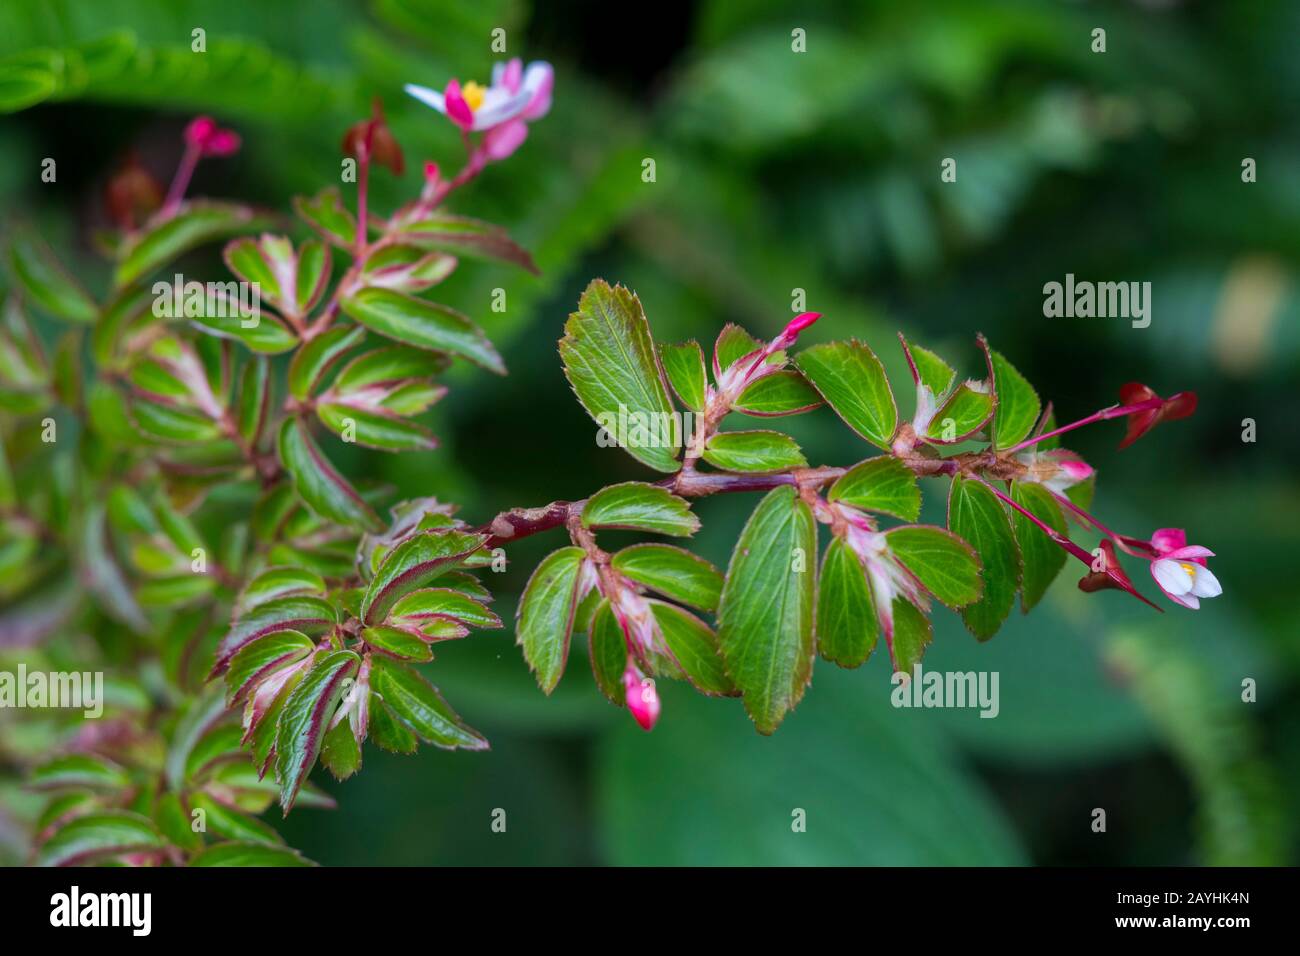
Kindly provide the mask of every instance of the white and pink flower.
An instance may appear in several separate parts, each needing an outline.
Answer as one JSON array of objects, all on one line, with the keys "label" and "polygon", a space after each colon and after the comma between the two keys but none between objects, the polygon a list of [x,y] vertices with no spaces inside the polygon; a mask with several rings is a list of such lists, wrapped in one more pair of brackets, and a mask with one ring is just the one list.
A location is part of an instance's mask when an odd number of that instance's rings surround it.
[{"label": "white and pink flower", "polygon": [[1187,546],[1185,532],[1181,529],[1159,529],[1153,536],[1150,543],[1155,552],[1155,557],[1151,562],[1151,573],[1158,586],[1170,600],[1185,607],[1199,609],[1200,599],[1220,596],[1222,587],[1216,576],[1208,569],[1206,559],[1214,553],[1201,546]]},{"label": "white and pink flower", "polygon": [[526,139],[528,123],[546,115],[550,108],[554,78],[553,69],[549,63],[536,61],[525,67],[519,58],[494,66],[490,85],[484,86],[472,81],[463,84],[453,78],[442,92],[415,84],[406,84],[405,92],[447,116],[465,133],[484,132],[484,148],[491,160],[501,160],[512,154]]}]

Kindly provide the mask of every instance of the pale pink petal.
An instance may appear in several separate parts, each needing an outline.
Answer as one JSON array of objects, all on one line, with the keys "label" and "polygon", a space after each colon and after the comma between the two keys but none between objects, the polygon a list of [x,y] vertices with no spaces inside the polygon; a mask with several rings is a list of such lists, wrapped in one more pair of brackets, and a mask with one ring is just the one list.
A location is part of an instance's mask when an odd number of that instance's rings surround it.
[{"label": "pale pink petal", "polygon": [[521,117],[530,121],[542,118],[550,110],[554,78],[553,69],[549,63],[538,61],[529,65],[523,77],[522,89],[530,94],[530,100]]},{"label": "pale pink petal", "polygon": [[[1163,552],[1160,557],[1173,560],[1190,559],[1203,559],[1209,557],[1214,556],[1214,552],[1202,546],[1186,546],[1167,552]],[[1203,564],[1203,560],[1199,562]]]},{"label": "pale pink petal", "polygon": [[524,121],[516,119],[490,129],[484,136],[484,146],[489,158],[494,161],[504,160],[514,153],[525,140],[528,133],[527,125]]}]

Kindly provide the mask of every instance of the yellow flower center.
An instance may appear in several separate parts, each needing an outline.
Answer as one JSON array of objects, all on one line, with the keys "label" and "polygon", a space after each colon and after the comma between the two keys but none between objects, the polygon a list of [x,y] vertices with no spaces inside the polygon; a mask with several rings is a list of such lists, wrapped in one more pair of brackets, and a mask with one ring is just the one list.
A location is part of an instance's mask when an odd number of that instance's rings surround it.
[{"label": "yellow flower center", "polygon": [[1198,566],[1192,563],[1186,562],[1180,562],[1180,566],[1194,579],[1198,570]]},{"label": "yellow flower center", "polygon": [[484,100],[486,88],[473,81],[465,83],[462,89],[462,97],[472,111],[477,111],[481,106]]}]

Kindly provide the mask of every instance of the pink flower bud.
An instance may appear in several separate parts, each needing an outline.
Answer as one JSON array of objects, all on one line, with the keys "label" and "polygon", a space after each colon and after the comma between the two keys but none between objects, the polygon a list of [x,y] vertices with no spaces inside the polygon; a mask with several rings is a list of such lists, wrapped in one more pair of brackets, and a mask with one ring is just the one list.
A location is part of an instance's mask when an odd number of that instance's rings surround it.
[{"label": "pink flower bud", "polygon": [[209,116],[197,116],[187,126],[184,133],[185,142],[189,145],[200,148],[204,147],[212,134],[217,128],[216,122]]},{"label": "pink flower bud", "polygon": [[1085,480],[1094,474],[1094,469],[1081,459],[1065,459],[1058,462],[1060,468],[1073,484]]},{"label": "pink flower bud", "polygon": [[431,161],[427,161],[424,165],[424,170],[423,172],[426,183],[437,183],[440,178],[440,168],[437,162]]},{"label": "pink flower bud", "polygon": [[767,352],[769,353],[788,348],[796,342],[801,331],[812,325],[821,317],[821,313],[811,312],[805,312],[798,315],[789,322],[782,332],[771,344]]},{"label": "pink flower bud", "polygon": [[623,682],[627,706],[639,726],[646,731],[652,730],[660,715],[660,703],[653,680],[643,677],[636,667],[629,663],[623,675]]}]

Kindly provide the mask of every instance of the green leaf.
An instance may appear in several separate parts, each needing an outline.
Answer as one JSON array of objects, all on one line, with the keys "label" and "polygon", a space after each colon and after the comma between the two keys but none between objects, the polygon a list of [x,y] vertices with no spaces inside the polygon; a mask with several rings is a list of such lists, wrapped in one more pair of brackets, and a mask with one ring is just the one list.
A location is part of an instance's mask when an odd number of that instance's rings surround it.
[{"label": "green leaf", "polygon": [[854,551],[840,537],[833,537],[825,553],[819,577],[815,626],[819,651],[824,658],[846,668],[857,668],[869,658],[877,642],[878,622],[873,599],[863,566]]},{"label": "green leaf", "polygon": [[487,750],[489,742],[476,731],[465,724],[431,684],[410,667],[381,659],[376,659],[373,664],[372,689],[385,703],[395,717],[423,740],[444,749]]},{"label": "green leaf", "polygon": [[432,660],[433,654],[429,644],[416,634],[398,627],[378,625],[363,629],[361,636],[375,650],[395,659],[416,662],[426,662]]},{"label": "green leaf", "polygon": [[286,470],[293,479],[295,488],[302,499],[313,511],[322,517],[350,526],[372,531],[382,530],[382,523],[372,509],[346,479],[339,474],[321,451],[300,419],[292,417],[284,422],[279,437],[279,454]]},{"label": "green leaf", "polygon": [[[890,706],[890,689],[865,686],[877,676],[818,667],[817,687],[800,706],[800,714],[769,739],[745,732],[737,709],[669,685],[660,688],[665,714],[652,734],[645,734],[630,721],[619,721],[602,739],[601,758],[595,765],[596,818],[606,861],[619,866],[973,866],[1019,865],[1026,861],[1013,826],[966,760],[956,760],[945,738],[919,712]],[[792,832],[792,808],[807,809],[807,832]],[[1010,720],[977,720],[977,732]],[[1004,716],[1008,680],[1003,679]],[[971,718],[969,710],[953,716]]]},{"label": "green leaf", "polygon": [[389,752],[403,754],[413,754],[418,748],[418,741],[415,735],[394,713],[383,701],[377,699],[372,701],[370,716],[369,737],[378,747]]},{"label": "green leaf", "polygon": [[903,340],[905,348],[915,364],[920,383],[930,389],[931,393],[936,397],[945,395],[956,377],[956,371],[936,354],[928,349],[915,345],[911,345]]},{"label": "green leaf", "polygon": [[738,360],[760,348],[764,345],[743,328],[733,323],[728,323],[720,333],[715,342],[714,353],[714,367],[715,375],[719,375]]},{"label": "green leaf", "polygon": [[923,437],[932,442],[943,444],[952,444],[968,439],[988,423],[994,411],[994,399],[992,393],[976,390],[971,383],[963,382],[952,392],[935,413],[928,426]]},{"label": "green leaf", "polygon": [[993,423],[993,435],[995,447],[1004,449],[1012,447],[1029,436],[1040,415],[1041,404],[1037,394],[1028,381],[998,352],[992,350],[991,355],[997,406]]},{"label": "green leaf", "polygon": [[350,777],[360,769],[362,760],[361,746],[357,740],[349,721],[344,719],[326,733],[322,746],[320,758],[322,764],[336,779],[341,781]]},{"label": "green leaf", "polygon": [[38,389],[49,383],[48,371],[40,341],[35,334],[19,296],[10,293],[5,299],[0,317],[0,381],[18,388]]},{"label": "green leaf", "polygon": [[[1013,510],[1011,516],[1013,530],[1021,555],[1023,567],[1021,598],[1022,611],[1026,613],[1039,602],[1050,585],[1065,565],[1067,557],[1066,552],[1025,516]],[[1011,486],[1011,497],[1018,504],[1028,510],[1063,536],[1068,534],[1067,524],[1061,508],[1048,490],[1036,483],[1014,481]]]},{"label": "green leaf", "polygon": [[35,304],[56,317],[86,324],[95,322],[99,312],[98,306],[60,262],[46,244],[35,237],[21,232],[10,243],[8,263],[14,277]]},{"label": "green leaf", "polygon": [[660,357],[665,374],[674,391],[685,407],[697,413],[703,412],[705,407],[707,380],[703,352],[698,342],[692,340],[679,345],[667,344],[660,346]]},{"label": "green leaf", "polygon": [[189,866],[196,867],[306,867],[315,865],[294,849],[253,842],[231,841],[211,845],[190,859]]},{"label": "green leaf", "polygon": [[363,288],[342,299],[341,306],[345,314],[380,335],[420,348],[462,356],[497,374],[505,374],[506,369],[500,357],[483,332],[466,317],[448,306],[434,303],[388,289],[376,288]]},{"label": "green leaf", "polygon": [[302,783],[317,759],[327,723],[341,699],[345,688],[345,679],[354,676],[361,659],[352,651],[329,651],[321,654],[285,701],[279,720],[275,746],[275,772],[281,788],[280,805],[286,815],[292,807]]},{"label": "green leaf", "polygon": [[416,534],[397,545],[387,554],[367,589],[361,604],[361,617],[367,625],[381,622],[398,599],[422,587],[452,568],[486,541],[486,535],[449,530],[432,530]]},{"label": "green leaf", "polygon": [[447,368],[448,360],[445,356],[404,346],[391,346],[364,353],[349,361],[339,373],[330,390],[333,394],[342,395],[360,391],[379,384],[387,384],[410,379],[424,379],[439,373]]},{"label": "green leaf", "polygon": [[238,204],[207,201],[193,201],[182,204],[174,214],[165,218],[155,217],[118,250],[119,260],[114,276],[115,287],[121,288],[145,276],[188,251],[202,244],[243,232],[252,232],[264,225],[251,207]]},{"label": "green leaf", "polygon": [[704,460],[722,470],[751,473],[769,473],[807,466],[807,462],[794,439],[784,433],[767,430],[750,430],[748,431],[718,432],[709,439],[702,455]]},{"label": "green leaf", "polygon": [[939,601],[952,608],[958,608],[977,600],[981,593],[981,565],[972,547],[958,535],[941,528],[923,525],[906,525],[885,532],[888,549]]},{"label": "green leaf", "polygon": [[245,613],[271,600],[292,595],[305,594],[325,594],[326,586],[321,576],[307,569],[290,567],[268,568],[260,573],[247,584],[239,597],[238,606]]},{"label": "green leaf", "polygon": [[907,521],[915,521],[920,514],[921,496],[916,475],[899,460],[890,456],[881,456],[860,462],[838,479],[829,490],[828,501],[839,502],[864,510],[889,514]]},{"label": "green leaf", "polygon": [[786,369],[765,376],[745,388],[733,404],[734,410],[756,417],[773,417],[804,413],[822,405],[822,399],[818,392],[797,371]]},{"label": "green leaf", "polygon": [[269,362],[264,358],[258,357],[246,363],[242,371],[239,389],[237,424],[241,435],[250,445],[257,446],[266,422],[269,409],[270,397]]},{"label": "green leaf", "polygon": [[423,451],[438,448],[438,441],[428,429],[399,415],[341,403],[320,401],[315,406],[319,420],[329,429],[344,439],[365,447],[391,452]]},{"label": "green leaf", "polygon": [[302,660],[315,649],[315,643],[303,633],[295,630],[282,630],[248,642],[235,653],[225,674],[227,704],[231,704],[240,699],[261,681],[280,669]]},{"label": "green leaf", "polygon": [[859,436],[888,451],[897,425],[897,408],[883,368],[874,353],[864,344],[852,340],[848,342],[819,344],[807,349],[795,357],[794,362],[831,407]]},{"label": "green leaf", "polygon": [[348,351],[360,343],[365,338],[365,329],[358,326],[336,326],[315,337],[296,352],[290,364],[288,374],[288,384],[290,395],[301,401],[307,399],[321,382],[329,368]]},{"label": "green leaf", "polygon": [[312,595],[300,594],[270,600],[247,612],[234,621],[217,648],[214,674],[222,672],[236,653],[249,642],[277,631],[294,630],[316,633],[336,623],[335,611],[327,601]]},{"label": "green leaf", "polygon": [[519,603],[516,641],[543,691],[549,695],[558,683],[566,665],[578,601],[577,593],[584,553],[578,547],[564,547],[548,555],[536,568],[525,587]]},{"label": "green leaf", "polygon": [[201,791],[188,796],[194,810],[202,811],[208,834],[219,839],[261,843],[267,845],[283,845],[283,839],[270,825],[240,810],[216,800]]},{"label": "green leaf", "polygon": [[659,543],[648,543],[630,546],[614,554],[611,561],[612,566],[625,576],[674,600],[708,612],[714,611],[719,602],[723,585],[723,576],[711,563],[681,548]]},{"label": "green leaf", "polygon": [[718,612],[720,645],[728,674],[743,693],[745,707],[760,733],[771,734],[801,697],[811,678],[814,649],[813,610],[817,531],[811,511],[791,487],[785,485],[768,493],[753,512],[740,536],[730,562]]},{"label": "green leaf", "polygon": [[[477,598],[448,586],[418,590],[407,594],[394,604],[388,615],[388,621],[399,626],[418,625],[424,618],[450,618],[476,628],[499,628],[503,626],[501,619]],[[447,574],[441,580],[446,583]]]},{"label": "green leaf", "polygon": [[675,665],[696,690],[709,696],[727,696],[736,694],[735,686],[727,675],[719,649],[717,637],[707,625],[692,614],[673,605],[652,599],[648,602]]},{"label": "green leaf", "polygon": [[625,288],[594,279],[581,296],[578,311],[570,314],[559,348],[569,382],[589,415],[608,432],[614,441],[642,463],[660,472],[675,472],[679,466],[676,457],[682,437],[657,361],[649,326],[638,298]]},{"label": "green leaf", "polygon": [[347,251],[352,251],[356,244],[356,221],[351,212],[344,206],[337,187],[329,187],[311,198],[295,197],[292,203],[297,214],[324,238],[333,244]]},{"label": "green leaf", "polygon": [[535,275],[540,274],[530,254],[511,239],[506,231],[499,226],[467,217],[437,213],[430,217],[403,225],[398,232],[403,240],[427,249],[436,249],[474,258],[502,261],[516,265]]},{"label": "green leaf", "polygon": [[641,482],[628,482],[606,487],[592,495],[582,509],[582,525],[588,528],[612,528],[647,531],[675,536],[690,536],[700,528],[699,520],[690,509],[688,502],[661,487]]},{"label": "green leaf", "polygon": [[389,288],[405,292],[419,292],[443,282],[453,272],[458,264],[458,258],[438,251],[427,251],[416,246],[398,244],[377,249],[368,257],[362,272],[363,285]]},{"label": "green leaf", "polygon": [[75,866],[125,854],[164,850],[166,842],[151,820],[137,814],[120,810],[108,810],[76,817],[64,825],[42,845],[37,853],[36,861],[39,866]]},{"label": "green leaf", "polygon": [[26,783],[29,788],[40,790],[54,790],[68,788],[78,788],[116,790],[122,789],[130,785],[130,777],[124,769],[112,761],[104,757],[85,754],[73,754],[57,757],[44,763],[29,773]]},{"label": "green leaf", "polygon": [[316,240],[311,240],[300,244],[297,254],[296,300],[297,306],[297,314],[305,316],[320,302],[328,285],[331,273],[332,257],[328,246]]},{"label": "green leaf", "polygon": [[625,706],[625,690],[622,679],[628,660],[628,653],[624,635],[607,600],[602,599],[595,609],[589,629],[591,666],[596,683],[602,694],[614,705],[620,707]]},{"label": "green leaf", "polygon": [[890,644],[891,658],[895,671],[911,675],[921,660],[933,637],[931,620],[918,608],[903,597],[895,597],[893,601],[893,636]]},{"label": "green leaf", "polygon": [[962,616],[968,628],[979,640],[987,640],[999,629],[1012,609],[1021,580],[1021,558],[1005,509],[990,489],[979,482],[962,479],[959,475],[953,479],[948,502],[948,527],[972,545],[978,553],[983,568],[984,592],[980,601],[963,609]]}]

